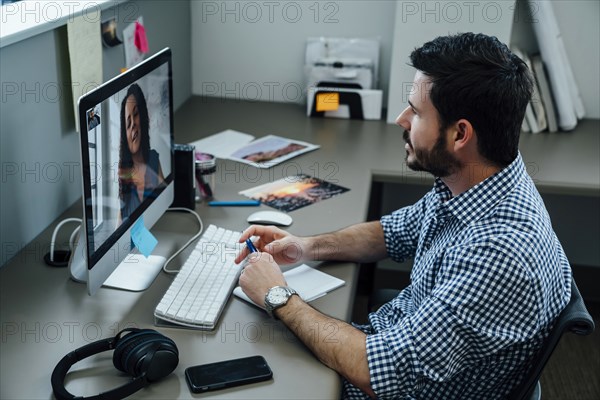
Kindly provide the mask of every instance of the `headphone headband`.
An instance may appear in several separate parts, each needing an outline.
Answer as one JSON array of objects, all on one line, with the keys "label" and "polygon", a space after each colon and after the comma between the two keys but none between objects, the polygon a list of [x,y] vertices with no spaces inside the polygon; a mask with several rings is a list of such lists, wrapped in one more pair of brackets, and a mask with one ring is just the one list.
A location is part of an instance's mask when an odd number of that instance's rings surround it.
[{"label": "headphone headband", "polygon": [[[116,336],[100,340],[83,346],[67,354],[58,363],[51,374],[51,383],[55,397],[59,400],[84,399],[88,400],[111,399],[121,399],[130,395],[151,383],[171,373],[178,364],[178,349],[172,340],[152,329],[127,328],[119,332]],[[89,397],[75,396],[66,390],[64,383],[65,377],[72,366],[83,359],[98,353],[114,349],[113,363],[118,369],[131,375],[134,379],[114,389]]]}]

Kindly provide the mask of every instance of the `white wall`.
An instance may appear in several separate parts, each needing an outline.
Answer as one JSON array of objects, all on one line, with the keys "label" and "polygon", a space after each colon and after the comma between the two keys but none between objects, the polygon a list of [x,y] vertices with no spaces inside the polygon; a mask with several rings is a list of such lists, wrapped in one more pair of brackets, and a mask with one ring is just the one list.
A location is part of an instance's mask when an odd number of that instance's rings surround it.
[{"label": "white wall", "polygon": [[[415,70],[407,65],[409,53],[413,48],[438,35],[468,31],[481,32],[497,36],[503,42],[516,44],[529,53],[536,53],[538,49],[532,26],[533,23],[539,23],[536,17],[537,2],[550,0],[530,0],[529,12],[526,0],[510,1],[485,0],[478,2],[427,2],[397,1],[394,47],[390,82],[391,86],[389,104],[388,122],[393,123],[395,118],[394,113],[406,107],[406,101]],[[600,2],[587,0],[553,0],[552,4],[581,95],[586,111],[586,118],[600,118],[600,81],[599,77],[600,65]]]},{"label": "white wall", "polygon": [[192,90],[194,94],[250,100],[285,102],[305,102],[305,81],[303,67],[306,38],[316,36],[381,38],[380,69],[380,87],[388,88],[395,1],[255,1],[192,1]]},{"label": "white wall", "polygon": [[497,1],[485,0],[477,2],[445,2],[434,1],[430,2],[398,1],[396,12],[396,23],[394,35],[394,50],[392,58],[392,72],[390,80],[391,87],[389,101],[388,123],[394,123],[397,116],[407,105],[408,96],[411,90],[415,71],[409,64],[409,55],[413,49],[438,36],[463,32],[479,32],[498,37],[500,41],[508,43],[512,26],[514,7],[514,1]]},{"label": "white wall", "polygon": [[[406,65],[411,50],[436,36],[453,32],[478,31],[496,35],[507,42],[517,35],[517,41],[525,41],[524,49],[536,48],[536,44],[527,39],[533,31],[523,11],[514,14],[514,0],[488,0],[477,2],[339,0],[335,1],[221,1],[191,0],[192,31],[192,94],[262,101],[305,102],[305,93],[298,93],[305,84],[303,68],[305,39],[310,36],[377,37],[381,38],[380,77],[380,88],[384,90],[384,106],[389,108],[388,121],[392,122],[406,104],[402,88],[411,82],[415,71]],[[600,68],[600,2],[595,0],[553,0],[554,8],[586,109],[587,117],[600,119],[600,85],[598,75]]]}]

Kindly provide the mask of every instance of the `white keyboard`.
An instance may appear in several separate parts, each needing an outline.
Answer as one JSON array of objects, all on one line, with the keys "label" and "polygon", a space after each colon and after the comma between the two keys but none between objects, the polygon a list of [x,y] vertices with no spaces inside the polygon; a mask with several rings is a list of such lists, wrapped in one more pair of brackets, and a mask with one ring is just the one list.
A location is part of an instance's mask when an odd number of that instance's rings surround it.
[{"label": "white keyboard", "polygon": [[192,328],[208,330],[214,329],[222,311],[234,287],[237,283],[241,266],[233,262],[241,246],[238,242],[241,233],[210,225],[205,231],[159,303],[154,312],[157,325],[163,321]]}]

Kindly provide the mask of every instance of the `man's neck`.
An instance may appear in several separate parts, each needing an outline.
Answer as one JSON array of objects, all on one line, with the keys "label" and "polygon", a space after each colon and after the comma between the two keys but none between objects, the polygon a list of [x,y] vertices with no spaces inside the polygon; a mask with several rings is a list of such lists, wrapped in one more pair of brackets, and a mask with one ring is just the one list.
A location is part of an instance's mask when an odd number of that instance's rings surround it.
[{"label": "man's neck", "polygon": [[465,163],[464,166],[453,174],[442,178],[441,179],[451,191],[453,198],[465,192],[496,173],[502,169],[489,163],[477,161],[479,162],[473,162]]}]

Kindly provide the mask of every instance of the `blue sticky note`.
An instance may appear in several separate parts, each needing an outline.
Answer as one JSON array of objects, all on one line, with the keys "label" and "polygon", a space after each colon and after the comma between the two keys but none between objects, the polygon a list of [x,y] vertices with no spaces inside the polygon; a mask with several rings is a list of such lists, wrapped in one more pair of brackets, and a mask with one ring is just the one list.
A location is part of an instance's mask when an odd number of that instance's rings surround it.
[{"label": "blue sticky note", "polygon": [[133,226],[131,230],[131,238],[134,244],[145,257],[149,257],[158,242],[157,240],[145,226],[143,221],[143,217],[140,217]]}]

